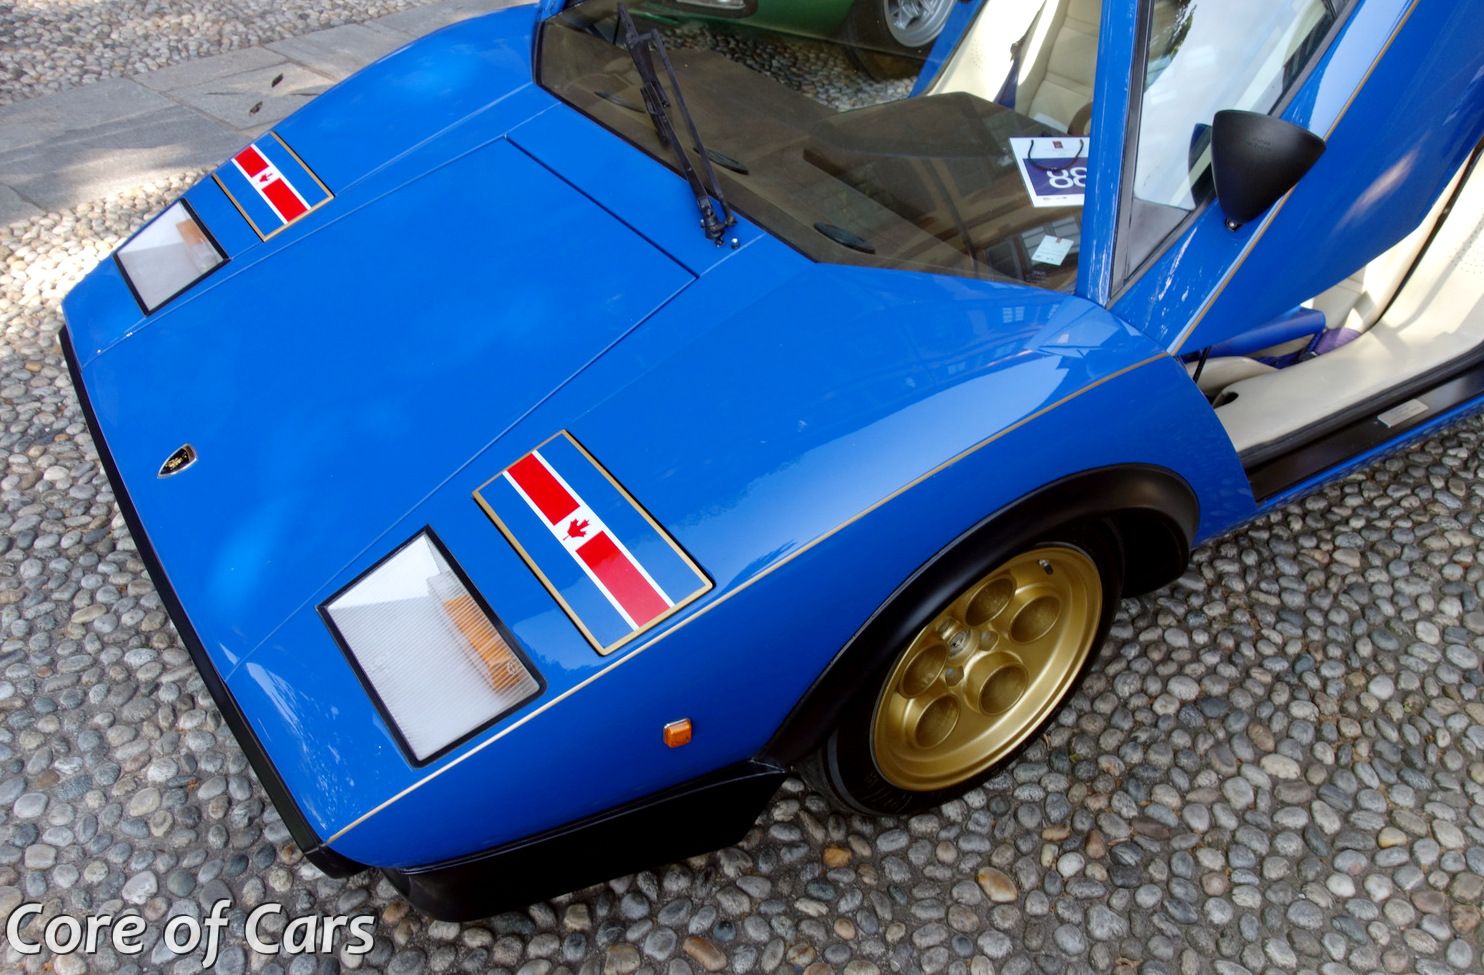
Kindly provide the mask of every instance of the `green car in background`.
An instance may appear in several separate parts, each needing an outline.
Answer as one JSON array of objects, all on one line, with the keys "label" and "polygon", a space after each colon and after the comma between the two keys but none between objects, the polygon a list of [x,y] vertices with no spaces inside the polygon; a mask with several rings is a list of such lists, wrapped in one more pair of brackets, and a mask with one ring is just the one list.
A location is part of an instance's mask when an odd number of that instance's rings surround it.
[{"label": "green car in background", "polygon": [[911,74],[942,32],[955,3],[964,0],[667,0],[662,4],[693,15],[698,14],[730,19],[741,19],[760,27],[843,42],[856,51],[879,53],[886,58],[863,59],[863,64],[875,74]]}]

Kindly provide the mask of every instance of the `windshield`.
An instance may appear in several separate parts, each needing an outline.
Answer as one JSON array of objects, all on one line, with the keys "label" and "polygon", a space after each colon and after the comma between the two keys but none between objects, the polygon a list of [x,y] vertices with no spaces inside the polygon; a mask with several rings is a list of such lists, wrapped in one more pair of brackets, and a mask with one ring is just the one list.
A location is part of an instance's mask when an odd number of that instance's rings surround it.
[{"label": "windshield", "polygon": [[[1017,281],[1069,292],[1075,288],[1088,139],[1098,0],[986,0],[945,67],[918,83],[928,45],[910,48],[872,40],[853,23],[856,5],[879,6],[883,0],[667,0],[626,4],[640,30],[657,29],[664,41],[680,88],[728,203],[812,259]],[[549,91],[674,169],[676,157],[657,135],[634,62],[617,38],[619,0],[584,0],[545,23],[540,43],[540,81]],[[944,35],[939,48],[958,39]]]}]

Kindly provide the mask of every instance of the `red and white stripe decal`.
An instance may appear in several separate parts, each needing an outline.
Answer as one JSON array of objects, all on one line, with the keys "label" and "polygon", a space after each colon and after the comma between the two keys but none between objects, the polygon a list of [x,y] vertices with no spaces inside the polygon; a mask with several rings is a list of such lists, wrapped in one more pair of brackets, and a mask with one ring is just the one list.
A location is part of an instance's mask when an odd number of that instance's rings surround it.
[{"label": "red and white stripe decal", "polygon": [[287,224],[308,212],[310,206],[300,193],[268,160],[254,145],[249,145],[232,158],[233,163],[283,223]]},{"label": "red and white stripe decal", "polygon": [[531,508],[538,515],[611,604],[632,628],[638,629],[673,607],[673,601],[582,499],[536,450],[509,466],[503,475]]}]

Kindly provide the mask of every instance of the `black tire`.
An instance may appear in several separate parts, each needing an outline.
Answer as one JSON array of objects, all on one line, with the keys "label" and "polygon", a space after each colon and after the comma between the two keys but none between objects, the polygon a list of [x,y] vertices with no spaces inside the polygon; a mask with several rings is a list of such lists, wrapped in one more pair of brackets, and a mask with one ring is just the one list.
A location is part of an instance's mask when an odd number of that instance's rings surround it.
[{"label": "black tire", "polygon": [[948,559],[943,571],[954,577],[944,579],[947,596],[930,604],[885,606],[881,614],[893,616],[891,630],[915,635],[965,589],[1012,555],[1047,545],[1062,545],[1081,550],[1094,561],[1102,587],[1102,610],[1089,654],[1065,693],[1025,742],[983,772],[954,786],[928,791],[908,791],[887,781],[877,768],[872,749],[872,724],[881,687],[906,644],[898,652],[884,655],[885,659],[850,702],[819,748],[799,763],[797,770],[812,786],[846,810],[872,815],[908,815],[934,808],[973,789],[1008,766],[1054,722],[1094,665],[1118,607],[1123,581],[1123,551],[1117,534],[1104,522],[1094,522],[1040,537],[982,562]]},{"label": "black tire", "polygon": [[840,32],[840,36],[858,66],[875,80],[888,80],[909,77],[917,73],[943,28],[948,13],[958,0],[926,0],[934,5],[927,23],[904,43],[894,30],[889,19],[890,6],[898,0],[856,0]]}]

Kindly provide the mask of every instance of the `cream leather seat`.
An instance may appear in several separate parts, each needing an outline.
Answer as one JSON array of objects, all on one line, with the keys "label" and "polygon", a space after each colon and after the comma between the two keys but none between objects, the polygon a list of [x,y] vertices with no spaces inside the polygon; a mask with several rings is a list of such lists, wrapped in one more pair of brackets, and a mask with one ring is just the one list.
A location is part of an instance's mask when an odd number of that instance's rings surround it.
[{"label": "cream leather seat", "polygon": [[1077,117],[1092,103],[1096,63],[1101,4],[1099,0],[1051,0],[1035,27],[1021,66],[1021,76],[1016,95],[1016,111],[1064,131],[1071,131],[1075,119],[1084,130],[1087,124]]}]

